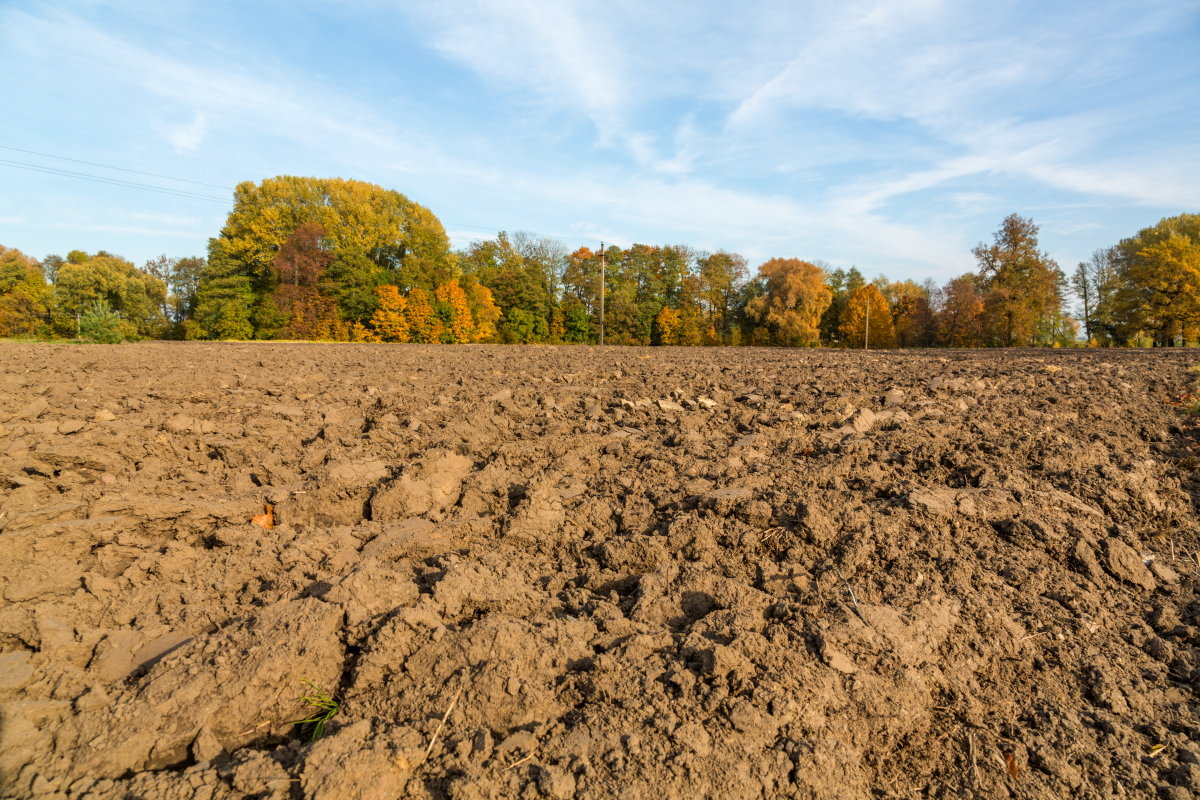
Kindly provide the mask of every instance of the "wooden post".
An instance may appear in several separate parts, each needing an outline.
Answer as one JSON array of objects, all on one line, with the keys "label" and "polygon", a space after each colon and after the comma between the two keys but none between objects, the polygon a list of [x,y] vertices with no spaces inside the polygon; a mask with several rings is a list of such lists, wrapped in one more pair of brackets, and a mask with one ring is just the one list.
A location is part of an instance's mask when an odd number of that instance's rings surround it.
[{"label": "wooden post", "polygon": [[605,300],[606,262],[605,247],[602,241],[600,252],[600,283],[599,306],[599,345],[603,346],[605,333],[604,329],[605,323]]}]

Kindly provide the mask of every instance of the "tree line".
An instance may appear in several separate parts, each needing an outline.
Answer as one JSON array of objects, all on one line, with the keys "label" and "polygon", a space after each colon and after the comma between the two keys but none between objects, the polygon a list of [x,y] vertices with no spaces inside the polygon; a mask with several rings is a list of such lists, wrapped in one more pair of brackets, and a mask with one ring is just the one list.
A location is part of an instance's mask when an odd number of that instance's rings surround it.
[{"label": "tree line", "polygon": [[[57,337],[109,341],[159,337],[197,339],[275,339],[398,342],[594,343],[599,340],[602,284],[604,341],[611,344],[908,347],[1184,345],[1200,341],[1200,214],[1169,217],[1081,263],[1069,276],[1039,247],[1037,224],[1014,213],[1003,220],[989,242],[974,248],[975,269],[945,283],[869,279],[857,268],[835,269],[819,261],[772,257],[751,273],[746,258],[727,251],[702,252],[681,244],[571,249],[551,238],[507,232],[454,251],[441,223],[431,211],[397,192],[359,181],[282,176],[238,185],[233,209],[204,257],[157,258],[140,267],[111,253],[76,251],[39,260],[0,246],[0,336]],[[1072,293],[1080,303],[1077,315],[1067,309]]]}]

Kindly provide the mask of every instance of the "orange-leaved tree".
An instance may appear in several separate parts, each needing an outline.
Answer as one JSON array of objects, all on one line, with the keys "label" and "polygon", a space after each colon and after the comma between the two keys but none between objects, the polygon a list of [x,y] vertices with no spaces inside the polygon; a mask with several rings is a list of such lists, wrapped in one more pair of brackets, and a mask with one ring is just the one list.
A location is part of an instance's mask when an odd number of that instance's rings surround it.
[{"label": "orange-leaved tree", "polygon": [[462,278],[462,284],[474,323],[473,342],[483,342],[493,339],[496,334],[496,325],[501,316],[501,310],[495,301],[491,290],[485,286],[473,275],[467,275]]},{"label": "orange-leaved tree", "polygon": [[849,348],[888,348],[895,347],[895,333],[891,311],[887,301],[875,284],[867,284],[856,289],[849,294],[842,315],[840,326],[844,341]]},{"label": "orange-leaved tree", "polygon": [[774,258],[759,266],[759,279],[762,283],[764,293],[750,301],[746,308],[747,315],[760,324],[768,335],[771,344],[786,346],[812,346],[818,343],[820,319],[832,301],[832,292],[826,284],[823,270],[808,262],[793,258],[788,259]]},{"label": "orange-leaved tree", "polygon": [[701,278],[695,275],[687,275],[681,280],[678,310],[680,317],[679,327],[674,344],[689,346],[716,343],[716,329],[707,322],[703,302],[704,287]]},{"label": "orange-leaved tree", "polygon": [[276,291],[276,301],[282,310],[286,308],[287,322],[279,332],[280,338],[305,341],[324,340],[345,341],[349,339],[349,325],[340,318],[336,301],[321,294],[311,287],[281,285]]},{"label": "orange-leaved tree", "polygon": [[654,325],[657,336],[657,343],[661,345],[674,345],[679,344],[679,337],[682,319],[680,311],[664,305],[654,320]]},{"label": "orange-leaved tree", "polygon": [[430,293],[420,287],[416,287],[409,294],[407,298],[406,317],[409,325],[410,341],[420,343],[436,343],[440,341],[443,333],[443,324],[436,312]]},{"label": "orange-leaved tree", "polygon": [[955,347],[977,347],[982,344],[983,330],[984,300],[977,288],[977,277],[973,274],[969,273],[949,281],[942,291],[942,302],[936,318],[937,342],[940,346]]},{"label": "orange-leaved tree", "polygon": [[452,279],[436,287],[435,298],[444,316],[442,338],[449,343],[464,344],[474,340],[475,326],[466,294],[456,279]]},{"label": "orange-leaved tree", "polygon": [[411,342],[410,329],[407,314],[407,300],[400,293],[395,285],[387,284],[376,288],[375,293],[379,304],[370,321],[370,326],[380,340],[387,342]]},{"label": "orange-leaved tree", "polygon": [[892,283],[889,292],[897,347],[929,347],[934,343],[935,329],[935,315],[931,300],[932,284],[920,285],[910,280]]}]

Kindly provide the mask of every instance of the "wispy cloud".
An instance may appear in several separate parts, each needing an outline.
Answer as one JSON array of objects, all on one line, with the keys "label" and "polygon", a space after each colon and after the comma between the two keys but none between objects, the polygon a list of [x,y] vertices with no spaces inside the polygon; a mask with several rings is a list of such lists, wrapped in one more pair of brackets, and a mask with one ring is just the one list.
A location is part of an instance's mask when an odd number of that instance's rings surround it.
[{"label": "wispy cloud", "polygon": [[127,215],[130,219],[145,222],[154,222],[168,225],[181,226],[189,226],[197,230],[207,221],[196,217],[154,212],[131,211]]},{"label": "wispy cloud", "polygon": [[197,112],[191,122],[176,128],[170,132],[168,139],[177,152],[188,152],[196,149],[206,137],[208,132],[208,117],[202,112]]},{"label": "wispy cloud", "polygon": [[[70,155],[86,141],[85,157],[222,183],[282,173],[354,176],[397,188],[441,214],[457,245],[468,243],[490,226],[559,235],[569,241],[670,241],[740,250],[752,258],[793,255],[912,274],[950,274],[971,266],[970,249],[1006,212],[1038,206],[1048,234],[1074,238],[1089,251],[1105,241],[1085,242],[1078,206],[1114,210],[1093,237],[1110,236],[1119,218],[1142,220],[1152,210],[1200,207],[1200,147],[1183,132],[1195,127],[1196,59],[1160,57],[1161,43],[1200,29],[1194,5],[1182,0],[1104,0],[1071,8],[1013,0],[982,6],[939,0],[810,0],[800,3],[748,2],[735,14],[716,0],[612,1],[608,3],[473,0],[466,5],[378,0],[300,0],[271,16],[233,4],[161,6],[119,11],[18,0],[0,11],[0,74],[28,76],[1,88],[64,92],[56,104],[87,103],[87,92],[103,91],[113,114],[93,103],[87,140],[75,139],[30,112],[28,99],[13,103],[43,149]],[[118,230],[216,231],[222,211],[196,218],[148,203],[140,218],[87,217],[82,183],[77,219]],[[340,49],[326,59],[308,57],[328,43]],[[34,213],[0,200],[0,214]]]},{"label": "wispy cloud", "polygon": [[199,236],[206,235],[204,231],[195,229],[173,229],[165,227],[151,227],[120,224],[94,223],[74,221],[65,222],[46,222],[26,223],[33,227],[61,231],[82,231],[132,235],[140,237],[153,238],[164,237],[186,239],[195,239]]},{"label": "wispy cloud", "polygon": [[865,116],[885,118],[905,117],[924,118],[940,114],[960,101],[967,90],[989,76],[976,65],[964,72],[947,71],[948,66],[964,66],[972,48],[964,45],[940,46],[935,41],[946,8],[940,0],[885,0],[881,2],[854,2],[836,6],[818,6],[816,21],[791,58],[766,81],[746,95],[727,118],[731,130],[764,123],[772,115],[791,108],[808,107],[830,108]]},{"label": "wispy cloud", "polygon": [[621,44],[610,37],[606,25],[589,23],[584,4],[570,1],[545,3],[534,0],[479,0],[467,3],[418,5],[419,10],[437,27],[435,46],[446,56],[469,67],[484,80],[525,97],[534,97],[557,113],[568,109],[585,115],[594,124],[602,140],[608,141],[622,136],[628,102]]},{"label": "wispy cloud", "polygon": [[404,169],[438,160],[434,151],[418,143],[412,135],[396,136],[394,126],[367,105],[317,78],[306,80],[284,66],[246,58],[232,64],[212,52],[188,53],[170,52],[115,33],[79,17],[60,13],[42,18],[11,11],[13,23],[29,34],[26,40],[53,44],[64,61],[115,75],[122,86],[135,86],[155,97],[168,100],[181,107],[198,109],[191,123],[172,130],[167,138],[178,149],[194,149],[203,143],[211,118],[235,120],[240,132],[289,140],[314,148],[337,146],[349,155],[361,152],[365,146],[374,158],[385,157],[393,168]]}]

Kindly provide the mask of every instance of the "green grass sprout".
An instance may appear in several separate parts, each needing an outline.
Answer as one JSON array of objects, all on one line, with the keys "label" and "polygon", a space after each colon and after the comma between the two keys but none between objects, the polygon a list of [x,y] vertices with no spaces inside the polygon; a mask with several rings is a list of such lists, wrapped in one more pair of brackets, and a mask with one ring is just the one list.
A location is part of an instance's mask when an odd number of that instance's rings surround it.
[{"label": "green grass sprout", "polygon": [[329,721],[340,712],[340,704],[337,699],[324,691],[311,681],[306,680],[303,682],[311,688],[311,693],[299,699],[315,712],[307,718],[292,723],[299,725],[312,725],[310,741],[314,742],[322,736]]}]

